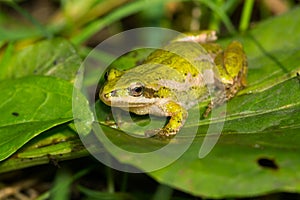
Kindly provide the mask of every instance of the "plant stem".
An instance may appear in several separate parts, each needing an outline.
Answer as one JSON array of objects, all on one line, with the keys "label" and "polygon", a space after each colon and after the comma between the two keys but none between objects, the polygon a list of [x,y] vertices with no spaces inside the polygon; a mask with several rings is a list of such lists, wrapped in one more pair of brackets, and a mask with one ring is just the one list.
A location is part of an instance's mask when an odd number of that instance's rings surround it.
[{"label": "plant stem", "polygon": [[114,193],[115,191],[114,184],[113,171],[110,167],[106,167],[107,171],[106,169],[107,175],[107,191],[110,193]]},{"label": "plant stem", "polygon": [[35,26],[43,35],[45,37],[48,39],[51,39],[53,36],[51,32],[50,32],[38,21],[28,12],[21,7],[16,3],[14,1],[10,1],[12,2],[9,2],[9,5],[15,9],[18,12]]},{"label": "plant stem", "polygon": [[[219,16],[214,12],[211,17],[212,17],[209,24],[209,28],[210,30],[214,30],[219,31],[220,27],[220,25],[221,21]],[[215,5],[215,6],[219,7],[223,7],[222,6],[224,3],[224,1],[222,0],[216,0]]]},{"label": "plant stem", "polygon": [[217,6],[213,1],[209,0],[199,0],[200,3],[202,3],[211,9],[214,13],[218,15],[223,22],[227,29],[231,34],[234,34],[236,31],[228,16],[222,8]]},{"label": "plant stem", "polygon": [[247,30],[249,26],[251,18],[252,11],[254,3],[254,0],[245,0],[245,2],[243,8],[242,15],[239,27],[239,30],[242,32]]}]

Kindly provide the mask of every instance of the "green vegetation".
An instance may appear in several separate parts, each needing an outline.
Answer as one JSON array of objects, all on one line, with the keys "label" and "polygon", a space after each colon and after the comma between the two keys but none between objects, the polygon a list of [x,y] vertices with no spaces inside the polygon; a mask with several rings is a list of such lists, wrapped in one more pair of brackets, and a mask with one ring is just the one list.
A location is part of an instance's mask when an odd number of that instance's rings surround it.
[{"label": "green vegetation", "polygon": [[[138,0],[134,1],[122,0],[88,0],[84,1],[66,0],[41,1],[37,0],[19,1],[8,0],[0,2],[0,92],[0,174],[0,199],[18,198],[45,199],[192,199],[220,198],[239,199],[247,197],[273,199],[299,199],[300,187],[299,138],[300,124],[300,98],[299,63],[300,29],[299,25],[300,11],[297,1],[277,1],[231,0],[200,0],[196,1],[170,0]],[[198,128],[198,133],[189,149],[175,162],[161,169],[143,174],[133,174],[116,171],[95,160],[84,147],[75,129],[72,109],[73,85],[81,63],[95,46],[109,37],[128,29],[148,26],[163,27],[183,32],[210,29],[218,30],[221,45],[226,46],[231,40],[238,40],[243,43],[249,62],[248,86],[227,103],[227,112],[222,134],[213,150],[203,159],[197,157],[209,124],[216,124],[223,120],[219,118],[199,120],[191,119],[186,123],[185,132]],[[101,126],[110,133],[109,138],[121,148],[135,152],[148,152],[166,145],[168,141],[161,141],[156,139],[144,140],[132,137],[115,128],[108,126],[106,119],[110,114],[98,101],[96,107],[103,110],[104,116],[98,116]],[[147,53],[142,51],[141,55],[129,54],[115,61],[127,68],[144,58]],[[137,162],[133,158],[117,156],[118,161],[133,166],[142,171],[148,169],[154,162]],[[85,84],[96,85],[102,76],[93,70]],[[87,102],[84,96],[78,92],[78,99],[82,106],[79,110],[86,108]],[[179,145],[186,143],[188,138],[182,135],[173,143]],[[100,52],[103,61],[109,61],[111,57],[105,52]],[[147,123],[147,119],[140,118],[139,124]],[[117,153],[113,150],[107,149],[113,155]],[[164,159],[162,154],[155,159]]]}]

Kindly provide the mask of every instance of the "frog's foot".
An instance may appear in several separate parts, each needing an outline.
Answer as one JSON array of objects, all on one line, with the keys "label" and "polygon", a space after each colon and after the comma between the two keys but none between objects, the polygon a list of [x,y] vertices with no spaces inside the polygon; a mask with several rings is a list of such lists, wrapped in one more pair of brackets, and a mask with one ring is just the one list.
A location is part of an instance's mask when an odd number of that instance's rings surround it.
[{"label": "frog's foot", "polygon": [[223,92],[219,92],[215,95],[217,96],[212,100],[211,101],[208,105],[203,115],[204,118],[207,118],[210,113],[211,113],[212,109],[220,105],[221,105],[229,99],[232,98],[229,93]]},{"label": "frog's foot", "polygon": [[158,129],[150,130],[145,131],[145,136],[148,137],[152,137],[162,139],[168,139],[174,137],[177,133],[179,131],[172,130],[174,131],[170,130],[165,130],[163,127],[162,129]]},{"label": "frog's foot", "polygon": [[223,52],[218,52],[214,60],[218,71],[219,76],[220,84],[224,86],[219,88],[220,90],[215,94],[216,96],[209,104],[206,110],[202,116],[207,117],[213,108],[224,103],[234,97],[239,90],[246,86],[247,63],[247,59],[245,54],[241,43],[237,41],[232,41],[229,45]]},{"label": "frog's foot", "polygon": [[151,130],[146,130],[144,133],[145,137],[154,137],[159,133],[161,129],[153,129]]},{"label": "frog's foot", "polygon": [[206,118],[207,118],[210,113],[211,112],[213,107],[213,104],[214,103],[210,102],[207,107],[204,113],[203,112],[203,117]]},{"label": "frog's foot", "polygon": [[175,130],[164,127],[164,128],[160,130],[157,134],[157,136],[162,138],[165,137],[171,137],[176,135],[179,131],[180,130]]},{"label": "frog's foot", "polygon": [[154,135],[161,138],[169,138],[176,135],[184,124],[188,114],[187,110],[177,103],[175,102],[169,102],[165,104],[164,103],[163,110],[164,108],[164,113],[167,113],[167,116],[170,116],[170,118],[168,122],[163,128],[158,130],[146,131],[146,136],[154,136]]},{"label": "frog's foot", "polygon": [[216,96],[208,105],[203,115],[204,118],[208,117],[208,116],[212,110],[214,108],[223,104],[235,96],[236,93],[242,88],[243,88],[243,85],[240,85],[237,84],[233,85],[227,85],[225,91],[221,91],[217,92]]}]

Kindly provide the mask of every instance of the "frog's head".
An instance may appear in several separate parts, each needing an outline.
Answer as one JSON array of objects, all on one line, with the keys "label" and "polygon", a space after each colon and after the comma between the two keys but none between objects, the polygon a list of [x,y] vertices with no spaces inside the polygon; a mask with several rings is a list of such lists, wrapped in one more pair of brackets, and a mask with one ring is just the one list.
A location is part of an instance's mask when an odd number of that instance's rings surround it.
[{"label": "frog's head", "polygon": [[124,71],[120,71],[116,69],[112,69],[106,73],[105,77],[106,81],[100,91],[99,95],[101,100],[106,104],[110,106],[119,107],[141,107],[147,104],[147,105],[153,101],[153,99],[149,98],[150,95],[148,91],[145,86],[146,85],[142,79],[143,77],[138,74],[131,73],[130,70],[125,72]]}]

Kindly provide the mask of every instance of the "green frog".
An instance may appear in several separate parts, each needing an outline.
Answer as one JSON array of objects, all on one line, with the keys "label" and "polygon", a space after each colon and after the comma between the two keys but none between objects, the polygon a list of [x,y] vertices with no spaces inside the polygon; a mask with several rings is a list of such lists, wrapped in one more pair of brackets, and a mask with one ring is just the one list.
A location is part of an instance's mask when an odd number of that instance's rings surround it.
[{"label": "green frog", "polygon": [[209,87],[213,86],[213,90],[219,91],[217,97],[211,100],[204,114],[206,118],[213,107],[221,104],[235,96],[240,89],[246,86],[247,63],[247,59],[240,42],[236,41],[231,42],[225,50],[218,44],[213,42],[217,39],[215,31],[202,31],[198,33],[187,34],[178,37],[171,41],[165,46],[152,52],[143,63],[128,70],[121,71],[114,68],[106,72],[106,82],[101,88],[99,95],[101,100],[107,105],[124,109],[139,115],[145,115],[147,114],[170,117],[165,126],[158,130],[148,130],[145,134],[150,136],[157,135],[163,137],[168,137],[176,135],[180,130],[184,124],[188,116],[188,109],[198,103],[207,99],[210,94]]}]

